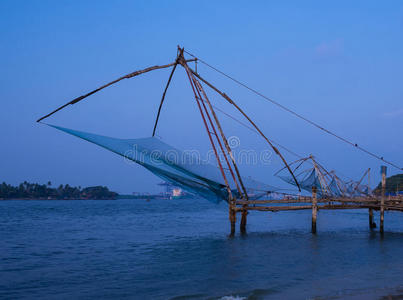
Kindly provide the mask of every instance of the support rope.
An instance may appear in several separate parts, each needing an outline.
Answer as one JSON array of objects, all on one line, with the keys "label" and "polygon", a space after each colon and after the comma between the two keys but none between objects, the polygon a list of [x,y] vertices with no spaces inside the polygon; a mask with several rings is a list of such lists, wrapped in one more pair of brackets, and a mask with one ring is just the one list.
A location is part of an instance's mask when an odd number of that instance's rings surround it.
[{"label": "support rope", "polygon": [[286,111],[303,120],[323,131],[330,135],[331,135],[344,142],[375,158],[400,170],[403,170],[403,168],[392,162],[384,159],[383,156],[380,156],[360,146],[356,143],[352,142],[345,138],[327,129],[315,122],[290,109],[276,101],[266,96],[254,89],[236,79],[213,66],[209,64],[205,61],[185,50],[184,52],[191,56],[210,68],[240,85],[257,95],[265,99],[275,105]]}]

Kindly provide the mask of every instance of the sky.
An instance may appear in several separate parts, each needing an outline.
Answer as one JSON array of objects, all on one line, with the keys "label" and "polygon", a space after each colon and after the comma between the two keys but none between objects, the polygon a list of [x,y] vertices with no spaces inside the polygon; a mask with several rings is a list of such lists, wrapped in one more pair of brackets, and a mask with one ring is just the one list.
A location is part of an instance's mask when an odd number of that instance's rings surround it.
[{"label": "sky", "polygon": [[[138,165],[128,163],[115,154],[36,122],[38,118],[74,98],[122,75],[154,65],[174,62],[178,44],[195,55],[282,104],[402,167],[403,131],[403,1],[119,1],[37,1],[1,0],[0,5],[0,137],[0,181],[17,184],[23,181],[81,186],[103,185],[122,193],[160,191],[156,184],[162,181]],[[198,64],[198,71],[235,100],[253,119],[267,136],[303,156],[312,154],[326,167],[347,178],[359,179],[367,168],[371,168],[371,186],[376,186],[380,178],[379,171],[381,162],[326,134],[253,94],[205,66]],[[165,69],[123,81],[75,105],[70,106],[46,120],[48,123],[114,137],[131,138],[147,137],[151,135],[157,110],[170,70]],[[157,133],[163,141],[180,149],[197,149],[204,153],[209,150],[208,140],[183,68],[178,69],[168,90]],[[262,152],[268,146],[257,136],[224,115],[219,115],[228,136],[236,136],[240,142],[239,148]],[[277,184],[278,179],[272,175],[283,166],[275,155],[269,165],[240,165],[242,173],[269,184]],[[207,90],[213,104],[240,119],[236,112],[211,91]],[[388,175],[398,174],[399,170],[389,167]],[[286,152],[284,156],[291,162],[297,158]]]}]

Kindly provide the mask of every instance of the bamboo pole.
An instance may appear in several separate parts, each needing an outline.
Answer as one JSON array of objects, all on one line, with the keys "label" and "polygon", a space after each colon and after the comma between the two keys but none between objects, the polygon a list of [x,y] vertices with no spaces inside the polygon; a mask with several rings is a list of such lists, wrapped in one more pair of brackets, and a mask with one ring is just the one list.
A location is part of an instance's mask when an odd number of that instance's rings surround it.
[{"label": "bamboo pole", "polygon": [[301,210],[307,209],[311,209],[313,207],[310,205],[307,205],[303,206],[254,206],[250,206],[246,208],[241,207],[237,207],[236,210],[237,211],[249,210],[254,211],[274,211],[272,212],[281,211]]},{"label": "bamboo pole", "polygon": [[[229,145],[218,118],[210,102],[203,88],[199,82],[196,78],[194,78],[196,85],[202,93],[209,107],[221,136],[228,154],[234,167],[239,183],[242,188],[242,190],[239,188],[237,180],[233,178],[236,185],[238,191],[241,197],[248,201],[248,195],[245,187],[242,180],[241,176],[231,149]],[[247,214],[247,210],[243,210],[241,216],[240,229],[241,233],[245,233],[246,231]],[[247,207],[247,204],[244,204],[244,207]],[[232,169],[230,168],[230,169],[232,173]]]},{"label": "bamboo pole", "polygon": [[385,202],[385,198],[386,180],[386,171],[387,167],[385,166],[381,166],[382,180],[382,193],[381,197],[380,214],[380,232],[383,233],[384,233],[384,218]]},{"label": "bamboo pole", "polygon": [[371,208],[368,209],[369,215],[369,228],[372,229],[376,227],[376,225],[373,220],[373,209]]},{"label": "bamboo pole", "polygon": [[[331,202],[338,203],[336,202],[344,203],[367,204],[372,204],[376,205],[376,204],[380,203],[379,199],[373,198],[368,198],[370,199],[364,198],[326,198],[322,199],[317,199],[317,203],[326,203]],[[305,197],[300,199],[293,199],[271,200],[249,200],[248,202],[241,200],[237,200],[236,203],[238,205],[249,204],[251,205],[256,204],[279,203],[277,204],[285,203],[283,204],[290,203],[312,203],[312,197]],[[385,204],[395,204],[402,201],[402,199],[393,199],[389,200],[385,200]],[[379,204],[377,207],[379,208]]]},{"label": "bamboo pole", "polygon": [[367,205],[363,205],[355,204],[357,205],[351,204],[346,204],[338,205],[330,204],[328,205],[318,206],[318,209],[323,210],[321,209],[326,209],[330,210],[335,209],[333,210],[340,209],[365,209],[369,207]]},{"label": "bamboo pole", "polygon": [[[229,217],[231,226],[230,237],[234,236],[235,232],[236,215],[235,196],[234,198],[229,184],[219,157],[216,146],[212,137],[212,135],[201,105],[200,102],[204,105],[204,102],[200,101],[201,97],[200,92],[197,87],[196,82],[192,79],[194,78],[191,71],[187,64],[182,55],[180,56],[178,61],[184,68],[186,72],[192,89],[195,97],[196,102],[198,107],[208,136],[216,158],[217,160],[218,166],[225,183],[226,188],[228,193],[229,213]],[[213,124],[207,110],[205,110],[207,116],[211,126],[214,131],[214,134],[217,140],[220,147],[222,147],[221,143],[216,132]],[[183,54],[183,47],[182,49],[181,49]]]},{"label": "bamboo pole", "polygon": [[245,234],[246,232],[247,216],[248,212],[247,207],[247,205],[244,205],[244,209],[242,211],[241,215],[240,230],[241,234]]},{"label": "bamboo pole", "polygon": [[311,230],[313,234],[316,234],[317,228],[316,224],[317,220],[317,209],[318,211],[317,202],[317,190],[315,186],[313,187],[312,188],[312,226]]},{"label": "bamboo pole", "polygon": [[207,85],[212,89],[215,91],[236,108],[250,123],[257,131],[266,141],[271,147],[274,151],[281,159],[293,178],[299,190],[300,192],[301,190],[300,186],[294,174],[285,159],[280,152],[272,143],[263,133],[260,129],[249,117],[230,97],[207,81],[194,71],[195,70],[190,69],[193,74]]},{"label": "bamboo pole", "polygon": [[179,49],[179,53],[176,60],[172,70],[163,93],[158,110],[152,135],[154,138],[159,118],[163,103],[164,103],[165,97],[167,91],[171,81],[174,73],[178,64],[179,58],[180,57],[183,55],[183,50],[185,49],[181,48],[183,49]]},{"label": "bamboo pole", "polygon": [[[176,65],[176,62],[168,64],[159,66],[159,65],[154,66],[146,68],[146,69],[136,71],[123,76],[106,84],[105,84],[98,88],[90,92],[78,97],[63,105],[59,107],[50,113],[44,116],[37,120],[37,122],[39,122],[49,117],[55,113],[69,105],[72,105],[77,103],[81,101],[91,95],[96,93],[101,90],[118,82],[124,79],[128,79],[154,70],[166,68]],[[189,60],[187,60],[188,62],[193,61],[195,60],[193,59]]]},{"label": "bamboo pole", "polygon": [[[305,210],[308,209],[312,210],[312,205],[302,205],[298,206],[250,206],[246,208],[247,210],[260,211],[271,211],[275,212],[280,211]],[[376,206],[352,204],[345,204],[339,205],[329,204],[324,205],[318,205],[316,210],[332,210],[355,209],[366,209],[371,208],[376,209]],[[403,207],[387,207],[386,205],[385,209],[390,210],[403,211]],[[244,211],[244,207],[237,207],[234,209],[238,212]]]},{"label": "bamboo pole", "polygon": [[229,206],[229,210],[230,224],[231,225],[230,232],[230,237],[233,237],[235,235],[236,217],[236,207],[230,204]]},{"label": "bamboo pole", "polygon": [[[230,147],[223,131],[221,125],[215,112],[202,86],[199,81],[195,78],[193,72],[188,66],[185,59],[184,59],[183,55],[180,55],[179,62],[185,69],[188,74],[189,78],[192,77],[194,87],[195,87],[199,97],[195,96],[199,106],[200,106],[199,99],[203,107],[213,130],[218,143],[224,155],[227,164],[234,181],[239,194],[244,200],[248,201],[248,196],[235,160]],[[231,236],[233,236],[235,232],[236,214],[236,207],[235,198],[229,199],[229,211],[231,226]],[[210,110],[213,116],[213,118],[220,134],[228,155],[230,158],[238,179],[236,179],[228,160],[227,155],[224,154],[224,149],[215,129],[215,127],[210,117],[204,102],[208,104]],[[242,213],[242,217],[240,227],[241,234],[246,232],[246,218],[247,212],[245,209]],[[238,181],[240,185],[242,189],[238,186]],[[202,100],[204,96],[205,101]],[[245,208],[248,205],[244,205]],[[218,161],[220,159],[217,157]]]},{"label": "bamboo pole", "polygon": [[[373,209],[371,208],[368,209],[369,217],[369,228],[372,229],[376,227],[376,224],[373,219],[374,218],[373,213]],[[368,191],[368,196],[370,192],[370,170],[371,170],[369,167],[368,172],[368,183],[367,187]]]}]

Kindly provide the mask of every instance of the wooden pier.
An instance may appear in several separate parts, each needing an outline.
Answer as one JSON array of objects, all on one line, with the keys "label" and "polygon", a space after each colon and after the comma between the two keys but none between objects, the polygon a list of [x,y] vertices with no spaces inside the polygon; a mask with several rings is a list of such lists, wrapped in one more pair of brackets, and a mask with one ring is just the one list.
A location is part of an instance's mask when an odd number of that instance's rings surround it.
[{"label": "wooden pier", "polygon": [[[312,210],[312,233],[316,233],[316,224],[318,213],[321,210],[358,209],[364,209],[368,210],[369,216],[369,228],[372,229],[376,227],[373,218],[373,211],[380,211],[380,220],[379,224],[380,232],[383,233],[384,211],[399,211],[403,212],[403,196],[388,196],[387,198],[383,196],[376,196],[345,198],[332,198],[318,199],[314,191],[312,197],[302,196],[291,199],[286,198],[275,200],[253,200],[245,201],[237,200],[235,207],[231,208],[232,212],[232,216],[242,212],[243,220],[240,225],[240,231],[245,233],[246,219],[247,211],[269,211],[274,212],[300,210]],[[235,228],[235,217],[230,218],[231,224],[231,228]],[[232,229],[231,231],[232,235],[234,233]]]}]

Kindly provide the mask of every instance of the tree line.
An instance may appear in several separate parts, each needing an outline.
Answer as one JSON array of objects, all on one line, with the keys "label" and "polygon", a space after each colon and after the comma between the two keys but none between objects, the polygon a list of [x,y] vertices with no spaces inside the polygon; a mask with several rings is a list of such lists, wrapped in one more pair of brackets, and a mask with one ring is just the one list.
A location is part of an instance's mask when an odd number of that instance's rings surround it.
[{"label": "tree line", "polygon": [[[403,174],[396,174],[398,175],[391,176],[387,178],[386,179],[385,193],[397,193],[403,191]],[[374,191],[375,194],[379,195],[381,194],[382,186],[380,182]]]},{"label": "tree line", "polygon": [[104,186],[95,186],[83,188],[79,187],[73,187],[67,184],[65,185],[60,185],[56,188],[51,187],[51,181],[46,184],[30,183],[25,181],[17,186],[13,186],[4,182],[0,186],[0,199],[67,199],[97,199],[101,200],[108,199],[116,199],[119,194],[108,190],[110,189]]}]

